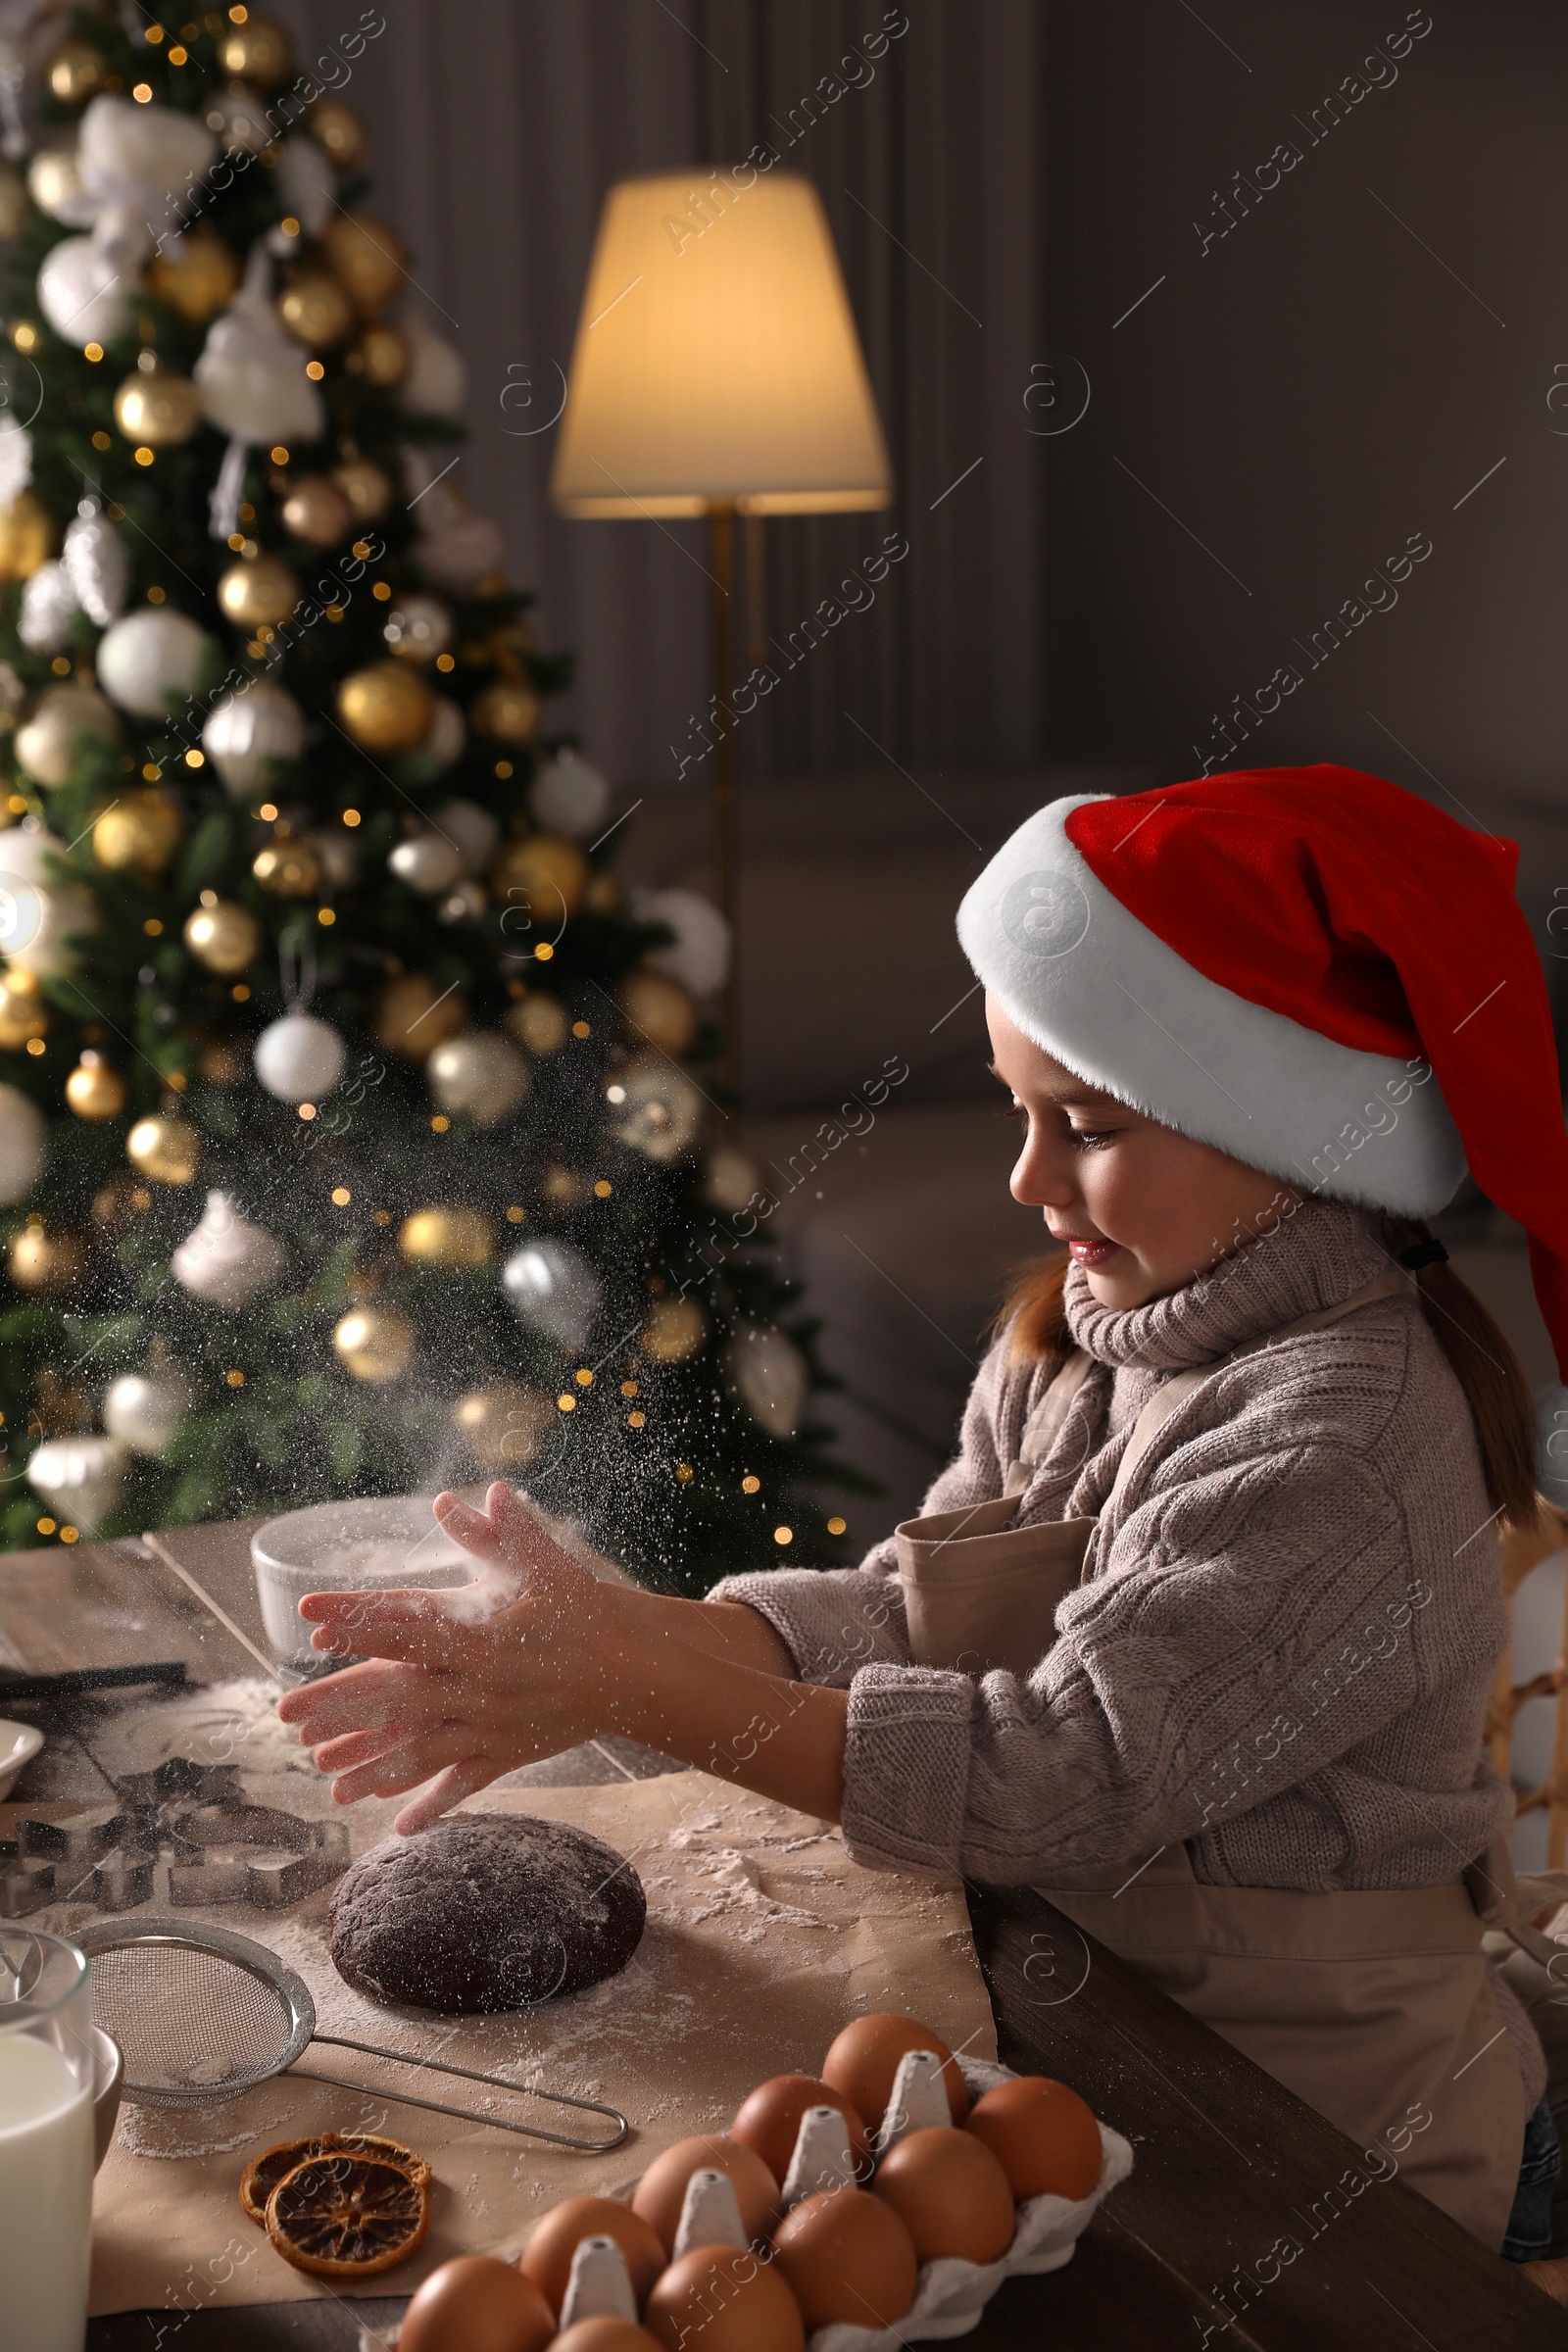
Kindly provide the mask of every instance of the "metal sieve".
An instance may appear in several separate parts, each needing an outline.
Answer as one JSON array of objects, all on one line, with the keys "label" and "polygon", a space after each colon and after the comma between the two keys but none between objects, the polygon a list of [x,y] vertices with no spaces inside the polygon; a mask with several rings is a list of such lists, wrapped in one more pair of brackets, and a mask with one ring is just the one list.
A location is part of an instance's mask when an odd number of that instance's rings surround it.
[{"label": "metal sieve", "polygon": [[[90,1960],[94,2019],[118,2041],[124,2058],[123,2096],[136,2104],[184,2109],[228,2099],[291,2068],[312,2043],[349,2048],[398,2066],[454,2076],[516,2096],[525,2095],[603,2115],[617,2126],[612,2137],[583,2139],[401,2092],[383,2094],[401,2103],[574,2148],[605,2153],[628,2137],[628,2119],[611,2106],[316,2031],[315,2005],[306,1984],[266,1946],[227,1930],[155,1917],[128,1926],[111,1918],[90,1925],[74,1939]],[[308,2071],[300,2078],[380,2097],[379,2088],[347,2079]]]}]

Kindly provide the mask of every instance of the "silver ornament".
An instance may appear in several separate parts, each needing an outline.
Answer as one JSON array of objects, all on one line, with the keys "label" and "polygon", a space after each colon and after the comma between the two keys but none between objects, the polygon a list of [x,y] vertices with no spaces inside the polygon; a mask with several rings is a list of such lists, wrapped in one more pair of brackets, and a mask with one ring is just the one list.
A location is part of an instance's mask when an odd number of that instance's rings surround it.
[{"label": "silver ornament", "polygon": [[126,1463],[125,1449],[115,1438],[98,1434],[48,1439],[34,1449],[26,1466],[27,1481],[61,1518],[86,1536],[92,1536],[115,1503],[123,1486]]},{"label": "silver ornament", "polygon": [[319,861],[324,878],[335,889],[347,888],[357,878],[360,864],[360,853],[353,835],[340,825],[312,830],[307,837]]},{"label": "silver ornament", "polygon": [[761,1169],[750,1154],[733,1145],[715,1146],[707,1158],[701,1196],[707,1202],[726,1214],[736,1214],[745,1209],[762,1188]]},{"label": "silver ornament", "polygon": [[93,931],[99,926],[96,896],[83,884],[53,880],[53,861],[67,853],[67,842],[38,825],[26,822],[0,834],[0,953],[24,964],[34,974],[45,978],[74,970],[80,959],[77,951],[66,944],[74,934]]},{"label": "silver ornament", "polygon": [[259,678],[216,704],[203,728],[202,744],[229,797],[239,801],[278,781],[278,771],[296,760],[303,750],[306,732],[306,714],[290,693],[272,679]]},{"label": "silver ornament", "polygon": [[503,1285],[521,1323],[550,1337],[568,1354],[581,1354],[586,1348],[601,1303],[603,1284],[590,1259],[572,1245],[549,1237],[522,1244],[507,1260],[503,1272]]},{"label": "silver ornament", "polygon": [[193,1395],[190,1380],[176,1364],[167,1362],[150,1364],[144,1372],[123,1374],[111,1384],[104,1400],[103,1417],[107,1433],[134,1451],[153,1458],[165,1452],[191,1409]]},{"label": "silver ornament", "polygon": [[32,445],[30,433],[14,415],[0,416],[0,506],[9,507],[30,483],[32,471]]},{"label": "silver ornament", "polygon": [[453,764],[463,752],[466,739],[466,723],[461,707],[449,697],[437,695],[432,697],[432,713],[425,737],[416,749],[416,756],[443,769]]},{"label": "silver ornament", "polygon": [[19,730],[15,739],[17,759],[24,771],[38,783],[52,787],[68,782],[77,758],[80,738],[92,736],[112,743],[120,740],[120,721],[110,702],[93,687],[74,682],[45,688],[39,696],[32,714]]},{"label": "silver ornament", "polygon": [[439,1045],[424,1063],[433,1096],[442,1111],[466,1113],[481,1127],[497,1124],[518,1107],[530,1092],[531,1076],[527,1060],[508,1039],[497,1032],[468,1030]]},{"label": "silver ornament", "polygon": [[699,1000],[710,997],[722,987],[729,971],[731,948],[729,926],[720,910],[705,895],[681,886],[662,889],[639,889],[632,894],[631,908],[637,921],[662,924],[674,934],[672,944],[652,951],[647,958],[651,967],[677,979]]},{"label": "silver ornament", "polygon": [[488,904],[488,895],[483,885],[471,877],[464,877],[439,903],[436,909],[438,922],[449,925],[479,920]]},{"label": "silver ornament", "polygon": [[383,626],[383,637],[390,650],[399,657],[428,662],[449,649],[455,634],[455,624],[451,609],[443,600],[427,595],[409,595],[391,612]]},{"label": "silver ornament", "polygon": [[217,134],[227,156],[259,156],[271,144],[274,134],[263,100],[244,84],[236,82],[227,89],[211,92],[202,117],[208,130]]},{"label": "silver ornament", "polygon": [[177,611],[166,607],[137,610],[113,622],[97,644],[96,670],[104,691],[122,708],[146,718],[170,717],[195,692],[207,663],[211,641],[197,622]]},{"label": "silver ornament", "polygon": [[228,1194],[217,1190],[209,1192],[202,1219],[172,1253],[169,1264],[175,1279],[187,1293],[230,1312],[238,1312],[280,1279],[287,1265],[287,1250],[271,1233],[246,1219]]},{"label": "silver ornament", "polygon": [[777,1327],[747,1323],[736,1328],[724,1349],[724,1367],[757,1424],[771,1437],[782,1440],[794,1435],[809,1391],[809,1371],[801,1351]]},{"label": "silver ornament", "polygon": [[431,824],[458,847],[468,872],[479,872],[488,864],[499,836],[499,824],[489,811],[470,800],[455,798],[437,806],[431,816]]},{"label": "silver ornament", "polygon": [[488,517],[466,512],[441,523],[428,523],[412,544],[410,553],[429,583],[458,596],[470,596],[484,578],[505,572],[506,544],[499,525]]},{"label": "silver ornament", "polygon": [[347,1049],[343,1035],[333,1025],[304,1011],[294,1011],[270,1024],[258,1037],[252,1055],[260,1084],[276,1099],[296,1104],[318,1101],[336,1086],[345,1067]]},{"label": "silver ornament", "polygon": [[408,410],[454,418],[461,416],[466,397],[466,370],[460,351],[416,314],[401,321],[401,330],[410,348],[410,363],[398,392],[401,401]]},{"label": "silver ornament", "polygon": [[274,185],[285,212],[295,217],[308,236],[318,237],[330,220],[335,203],[335,174],[329,158],[317,140],[301,133],[285,140],[278,156]]},{"label": "silver ornament", "polygon": [[634,1056],[610,1078],[604,1091],[612,1114],[612,1133],[658,1164],[669,1163],[692,1145],[701,1126],[705,1098],[693,1080],[675,1064],[662,1057],[647,1054]]},{"label": "silver ornament", "polygon": [[466,861],[460,846],[433,829],[424,829],[398,843],[388,855],[388,870],[414,890],[427,897],[447,892],[463,873]]},{"label": "silver ornament", "polygon": [[129,588],[129,559],[126,544],[113,523],[89,502],[85,502],[65,534],[62,560],[81,608],[100,628],[107,628],[123,610]]},{"label": "silver ornament", "polygon": [[50,559],[28,576],[23,590],[17,632],[29,651],[42,656],[57,654],[69,640],[72,622],[81,609],[64,562]]},{"label": "silver ornament", "polygon": [[36,284],[38,304],[50,325],[63,340],[80,350],[90,342],[111,343],[127,331],[131,321],[126,286],[133,281],[89,235],[66,237],[50,249],[39,270]]},{"label": "silver ornament", "polygon": [[610,784],[599,769],[566,747],[539,771],[530,790],[530,805],[535,820],[545,829],[582,840],[597,830],[609,808],[612,796]]}]

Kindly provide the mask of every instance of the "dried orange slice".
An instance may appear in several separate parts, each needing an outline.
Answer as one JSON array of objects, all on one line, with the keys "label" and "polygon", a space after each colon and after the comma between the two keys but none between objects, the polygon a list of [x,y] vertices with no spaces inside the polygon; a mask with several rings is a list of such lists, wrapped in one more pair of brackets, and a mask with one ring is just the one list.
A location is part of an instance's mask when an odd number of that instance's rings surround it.
[{"label": "dried orange slice", "polygon": [[339,2148],[299,2164],[274,2184],[267,2202],[266,2227],[271,2245],[296,2268],[328,2278],[353,2279],[385,2271],[404,2261],[423,2240],[431,2218],[428,2180],[414,2180],[403,2166]]},{"label": "dried orange slice", "polygon": [[280,2143],[263,2152],[246,2167],[239,2187],[239,2199],[248,2217],[261,2228],[266,2226],[266,2207],[273,2187],[290,2171],[306,2161],[343,2149],[402,2167],[412,2180],[427,2185],[432,2174],[428,2163],[416,2152],[392,2139],[370,2133],[325,2133]]}]

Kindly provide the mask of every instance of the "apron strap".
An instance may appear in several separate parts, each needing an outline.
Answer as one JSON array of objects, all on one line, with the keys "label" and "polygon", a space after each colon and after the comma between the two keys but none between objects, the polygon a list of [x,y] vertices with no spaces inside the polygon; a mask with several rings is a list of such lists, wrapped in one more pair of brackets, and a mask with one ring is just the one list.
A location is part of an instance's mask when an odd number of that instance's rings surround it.
[{"label": "apron strap", "polygon": [[1414,1276],[1397,1269],[1377,1275],[1335,1305],[1309,1313],[1236,1348],[1210,1363],[1176,1374],[1157,1389],[1139,1414],[1102,1511],[1103,1516],[1118,1501],[1141,1458],[1161,1426],[1196,1390],[1216,1373],[1286,1339],[1332,1326],[1358,1309],[1379,1299],[1414,1291]]},{"label": "apron strap", "polygon": [[1032,1472],[1045,1458],[1059,1432],[1078,1394],[1096,1361],[1084,1350],[1074,1350],[1061,1365],[1028,1418],[1019,1442],[1018,1462]]}]

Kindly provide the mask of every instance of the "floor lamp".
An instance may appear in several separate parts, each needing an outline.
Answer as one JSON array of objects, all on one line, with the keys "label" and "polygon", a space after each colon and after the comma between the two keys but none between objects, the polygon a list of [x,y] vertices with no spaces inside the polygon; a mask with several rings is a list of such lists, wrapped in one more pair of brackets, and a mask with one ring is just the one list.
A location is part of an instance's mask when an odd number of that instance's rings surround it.
[{"label": "floor lamp", "polygon": [[893,483],[887,452],[827,220],[813,185],[797,175],[744,167],[622,181],[606,196],[581,311],[551,481],[551,496],[561,513],[582,518],[708,517],[714,710],[714,851],[719,904],[732,930],[731,975],[722,1013],[725,1069],[732,1078],[737,1048],[735,971],[738,960],[734,713],[735,520],[739,517],[873,510],[890,504]]}]

